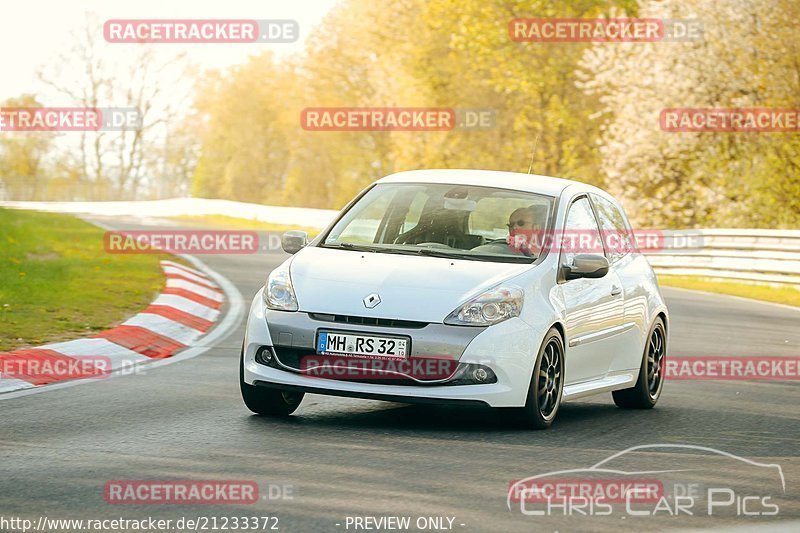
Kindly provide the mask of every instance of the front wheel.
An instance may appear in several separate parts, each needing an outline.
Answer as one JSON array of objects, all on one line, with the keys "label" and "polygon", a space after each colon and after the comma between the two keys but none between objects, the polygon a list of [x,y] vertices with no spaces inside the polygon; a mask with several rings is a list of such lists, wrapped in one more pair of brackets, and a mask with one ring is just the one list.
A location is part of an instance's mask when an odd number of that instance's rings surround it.
[{"label": "front wheel", "polygon": [[546,335],[538,353],[528,391],[526,403],[524,407],[510,409],[509,413],[515,425],[528,429],[546,429],[550,427],[557,414],[562,399],[564,378],[564,346],[563,341],[557,329],[551,328]]},{"label": "front wheel", "polygon": [[666,363],[666,332],[663,320],[659,316],[653,325],[645,348],[637,382],[634,387],[611,392],[616,405],[623,408],[648,409],[655,406],[660,396],[662,390]]},{"label": "front wheel", "polygon": [[249,410],[257,414],[283,417],[288,416],[296,410],[304,397],[304,393],[300,392],[282,391],[275,389],[254,386],[246,383],[244,379],[243,358],[243,351],[240,360],[240,388],[242,397],[245,404]]}]

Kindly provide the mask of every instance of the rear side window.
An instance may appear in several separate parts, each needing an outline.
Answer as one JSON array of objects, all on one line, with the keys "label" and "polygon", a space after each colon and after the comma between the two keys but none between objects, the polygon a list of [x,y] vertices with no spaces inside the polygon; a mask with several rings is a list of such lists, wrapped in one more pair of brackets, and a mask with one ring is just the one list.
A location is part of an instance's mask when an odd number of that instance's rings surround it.
[{"label": "rear side window", "polygon": [[625,217],[620,208],[608,200],[596,194],[592,194],[591,196],[595,206],[600,224],[607,257],[610,263],[616,262],[634,250],[634,243],[633,238],[626,222]]}]

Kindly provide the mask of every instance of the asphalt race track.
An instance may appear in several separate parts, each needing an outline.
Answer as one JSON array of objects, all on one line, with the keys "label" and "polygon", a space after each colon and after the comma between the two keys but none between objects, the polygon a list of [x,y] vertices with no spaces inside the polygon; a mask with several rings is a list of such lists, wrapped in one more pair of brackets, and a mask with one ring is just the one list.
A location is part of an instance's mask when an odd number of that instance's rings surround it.
[{"label": "asphalt race track", "polygon": [[[245,324],[241,324],[199,357],[134,374],[1,401],[0,490],[4,504],[2,516],[88,519],[275,516],[281,531],[356,531],[354,517],[408,516],[414,532],[419,518],[444,517],[443,522],[426,522],[422,530],[489,531],[529,531],[644,530],[778,526],[797,531],[800,518],[800,389],[797,381],[668,381],[658,406],[649,412],[616,409],[609,394],[564,405],[552,430],[528,433],[508,427],[491,409],[439,407],[307,395],[295,416],[286,421],[252,416],[240,400],[237,363]],[[713,486],[736,486],[736,496],[767,496],[780,510],[773,516],[744,516],[734,503],[709,515],[704,506],[693,514],[641,516],[619,511],[609,516],[560,510],[537,516],[523,514],[518,504],[506,505],[510,481],[548,472],[585,468],[629,447],[648,444],[693,445],[717,449],[754,462],[779,465],[785,478],[785,494],[777,477],[735,459],[666,448],[636,455],[625,465],[628,470],[682,470],[670,479],[701,490]],[[671,313],[670,356],[796,356],[800,351],[800,310],[720,296],[664,289]],[[261,500],[253,505],[110,505],[103,496],[105,482],[120,479],[180,480],[253,480],[260,486]],[[282,251],[252,255],[205,255],[199,259],[235,284],[247,305],[271,269],[285,257]],[[774,507],[754,504],[744,510],[769,511]]]}]

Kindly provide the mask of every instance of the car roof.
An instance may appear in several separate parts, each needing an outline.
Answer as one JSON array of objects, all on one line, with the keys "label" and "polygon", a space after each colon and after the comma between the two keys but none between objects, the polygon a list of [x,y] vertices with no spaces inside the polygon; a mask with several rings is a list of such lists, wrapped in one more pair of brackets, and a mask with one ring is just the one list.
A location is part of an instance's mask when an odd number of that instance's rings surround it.
[{"label": "car roof", "polygon": [[490,170],[458,169],[429,169],[398,172],[380,179],[376,183],[439,183],[459,185],[470,185],[495,187],[535,193],[558,197],[569,186],[575,193],[580,191],[606,193],[595,187],[578,181],[539,175]]}]

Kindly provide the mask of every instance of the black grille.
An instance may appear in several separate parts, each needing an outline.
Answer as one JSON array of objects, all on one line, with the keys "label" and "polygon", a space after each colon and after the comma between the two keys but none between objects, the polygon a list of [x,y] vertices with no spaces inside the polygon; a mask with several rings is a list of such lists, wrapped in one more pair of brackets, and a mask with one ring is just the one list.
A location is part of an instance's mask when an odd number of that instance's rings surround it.
[{"label": "black grille", "polygon": [[304,357],[316,355],[312,347],[303,349],[275,346],[273,348],[280,362],[287,367],[289,367],[293,370],[298,371],[301,369],[302,359]]},{"label": "black grille", "polygon": [[320,321],[340,323],[352,325],[363,325],[396,328],[419,329],[426,327],[429,323],[416,321],[400,320],[368,317],[315,313],[308,313],[312,319]]},{"label": "black grille", "polygon": [[[270,364],[256,357],[257,362],[273,367],[298,373],[303,373],[301,369],[303,364],[302,359],[308,356],[313,356],[318,357],[314,352],[312,348],[296,348],[277,346],[271,348],[276,356],[277,361],[275,360]],[[417,386],[426,384],[424,380],[418,381],[408,378],[401,378],[395,375],[384,379],[377,378],[373,379],[366,379],[362,378],[356,379],[338,378],[325,376],[329,379],[337,379],[341,381],[354,381],[360,383],[382,384],[406,386]],[[437,379],[432,383],[440,385],[463,384],[459,381],[442,383]]]}]

